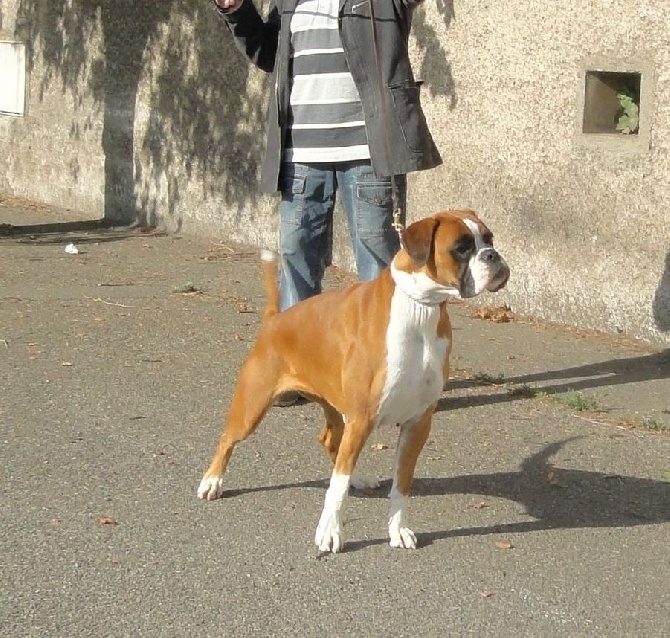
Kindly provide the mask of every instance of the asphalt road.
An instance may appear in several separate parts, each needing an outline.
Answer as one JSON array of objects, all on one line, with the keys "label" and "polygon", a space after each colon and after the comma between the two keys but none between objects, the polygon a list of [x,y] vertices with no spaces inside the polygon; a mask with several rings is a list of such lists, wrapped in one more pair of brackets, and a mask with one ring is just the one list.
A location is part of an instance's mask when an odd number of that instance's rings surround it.
[{"label": "asphalt road", "polygon": [[[9,637],[372,636],[669,636],[670,624],[670,353],[647,346],[515,318],[508,324],[476,319],[467,305],[454,305],[455,376],[441,401],[429,443],[420,459],[412,502],[412,525],[421,546],[416,551],[391,550],[386,540],[387,480],[375,495],[352,494],[345,513],[345,552],[318,560],[313,540],[330,467],[316,440],[322,417],[314,406],[272,410],[254,436],[237,449],[229,469],[227,498],[209,504],[196,499],[196,487],[214,449],[238,368],[256,333],[263,300],[256,254],[221,240],[98,228],[94,222],[68,225],[71,213],[7,202],[1,208],[0,248],[0,635]],[[367,475],[390,477],[397,431],[375,431],[361,463]],[[570,389],[578,390],[588,410],[564,404]],[[80,249],[76,256],[63,252],[70,241]],[[334,271],[329,280],[335,286],[344,277]]]}]

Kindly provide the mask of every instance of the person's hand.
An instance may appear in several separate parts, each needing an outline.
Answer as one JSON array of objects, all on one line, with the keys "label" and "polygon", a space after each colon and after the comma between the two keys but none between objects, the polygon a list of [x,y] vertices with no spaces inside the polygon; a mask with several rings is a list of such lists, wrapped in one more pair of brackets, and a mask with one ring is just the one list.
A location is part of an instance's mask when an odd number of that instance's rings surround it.
[{"label": "person's hand", "polygon": [[240,7],[244,0],[215,0],[216,3],[220,8],[229,12],[234,11]]}]

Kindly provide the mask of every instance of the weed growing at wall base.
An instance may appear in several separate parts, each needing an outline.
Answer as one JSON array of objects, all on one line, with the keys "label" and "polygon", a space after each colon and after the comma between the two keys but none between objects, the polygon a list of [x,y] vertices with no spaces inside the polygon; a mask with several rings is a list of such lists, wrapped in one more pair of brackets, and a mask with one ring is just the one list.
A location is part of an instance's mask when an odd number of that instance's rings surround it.
[{"label": "weed growing at wall base", "polygon": [[560,394],[552,395],[551,398],[565,406],[578,411],[594,411],[598,409],[597,403],[593,398],[587,397],[580,392],[573,390],[569,390]]},{"label": "weed growing at wall base", "polygon": [[641,424],[644,429],[654,432],[666,432],[670,431],[670,427],[663,422],[659,420],[655,419],[647,419]]},{"label": "weed growing at wall base", "polygon": [[588,397],[577,391],[571,390],[558,394],[551,394],[544,390],[523,384],[510,389],[507,394],[512,397],[523,398],[529,398],[550,399],[576,411],[598,411],[598,405],[594,398]]}]

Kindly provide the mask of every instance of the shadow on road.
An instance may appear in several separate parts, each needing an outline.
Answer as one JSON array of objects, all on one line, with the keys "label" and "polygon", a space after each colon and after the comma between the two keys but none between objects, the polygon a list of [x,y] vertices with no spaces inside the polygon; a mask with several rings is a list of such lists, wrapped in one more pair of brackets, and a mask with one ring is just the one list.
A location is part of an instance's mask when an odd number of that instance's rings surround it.
[{"label": "shadow on road", "polygon": [[117,241],[133,237],[151,235],[164,235],[164,231],[158,231],[150,227],[144,227],[136,225],[128,225],[120,226],[104,219],[94,220],[66,221],[37,224],[16,225],[12,224],[0,224],[0,244],[13,240],[22,243],[48,244],[75,243],[79,244]]},{"label": "shadow on road", "polygon": [[[550,394],[557,394],[571,390],[579,391],[592,388],[617,385],[670,378],[670,349],[666,349],[661,352],[635,357],[612,360],[557,370],[552,370],[504,378],[505,385],[526,385],[539,384],[543,391]],[[438,402],[437,411],[510,402],[526,398],[533,398],[532,394],[517,393],[513,394],[497,394],[461,397],[444,397]],[[490,385],[476,380],[463,380],[455,379],[446,385],[447,390],[457,388]]]},{"label": "shadow on road", "polygon": [[665,260],[664,269],[654,297],[652,308],[654,318],[656,325],[661,332],[670,332],[670,252],[668,252]]},{"label": "shadow on road", "polygon": [[[416,478],[412,492],[416,498],[454,494],[470,494],[479,498],[499,498],[518,502],[533,520],[516,522],[502,522],[489,526],[447,529],[418,534],[419,544],[425,546],[446,538],[481,535],[521,533],[557,529],[626,527],[670,522],[670,482],[581,470],[560,468],[552,465],[550,458],[575,437],[550,444],[534,455],[524,460],[519,471],[440,478]],[[327,488],[328,480],[317,480],[271,486],[232,490],[224,494],[228,498],[251,493],[298,488]],[[385,538],[348,541],[344,551],[355,551],[370,546],[389,542]],[[362,498],[386,498],[391,483],[387,480],[380,489],[371,494],[355,494]]]}]

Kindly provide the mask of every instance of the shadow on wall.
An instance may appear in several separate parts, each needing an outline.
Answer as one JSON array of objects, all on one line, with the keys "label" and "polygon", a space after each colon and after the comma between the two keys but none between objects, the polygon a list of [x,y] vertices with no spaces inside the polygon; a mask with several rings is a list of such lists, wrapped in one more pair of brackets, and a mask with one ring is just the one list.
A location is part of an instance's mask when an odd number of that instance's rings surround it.
[{"label": "shadow on wall", "polygon": [[[250,176],[255,175],[262,137],[238,132],[239,116],[260,118],[261,104],[243,108],[249,67],[233,49],[232,41],[210,3],[179,0],[52,0],[20,0],[16,30],[32,45],[28,52],[29,68],[43,70],[39,99],[58,88],[80,102],[91,96],[101,104],[103,112],[102,148],[104,155],[104,221],[155,225],[160,211],[174,216],[180,198],[179,177],[185,171],[210,186],[210,190],[242,205],[255,197],[254,189],[249,187]],[[149,114],[151,118],[142,139],[137,140],[137,104],[147,104],[145,95],[138,100],[139,87],[150,83]],[[71,138],[76,140],[91,122],[85,111],[72,112]],[[150,175],[143,175],[139,149],[150,158]],[[93,36],[101,36],[102,48],[93,48],[89,44]],[[159,207],[156,192],[164,199]]]},{"label": "shadow on wall", "polygon": [[653,314],[656,326],[661,332],[670,332],[670,251],[666,257],[665,263],[664,272],[656,292],[653,304]]},{"label": "shadow on wall", "polygon": [[[448,100],[449,109],[453,110],[457,105],[457,96],[451,67],[443,44],[434,26],[427,21],[425,11],[414,12],[412,31],[416,39],[417,44],[424,54],[422,66],[417,75],[422,79],[433,96],[445,96]],[[435,5],[447,29],[455,18],[455,12],[452,0],[436,0]]]},{"label": "shadow on wall", "polygon": [[[20,0],[15,34],[28,42],[28,68],[39,71],[43,79],[37,99],[57,90],[71,94],[78,105],[93,97],[101,106],[103,114],[102,148],[104,155],[104,222],[156,225],[163,214],[173,217],[171,226],[179,228],[180,220],[175,218],[184,186],[184,175],[204,191],[202,196],[218,198],[239,214],[259,197],[256,175],[264,144],[265,91],[254,97],[248,94],[250,65],[234,48],[234,43],[209,1],[173,0]],[[421,73],[433,95],[447,95],[452,109],[457,104],[450,64],[434,27],[427,23],[424,10],[416,12],[415,35],[419,47],[427,53]],[[91,124],[91,117],[83,110],[73,111],[70,136],[75,142]],[[447,27],[454,18],[453,0],[437,0],[437,7]],[[148,110],[148,122],[139,122],[138,105]],[[89,45],[101,39],[101,48]],[[135,139],[141,127],[143,139]],[[149,85],[149,96],[143,91]]]}]

